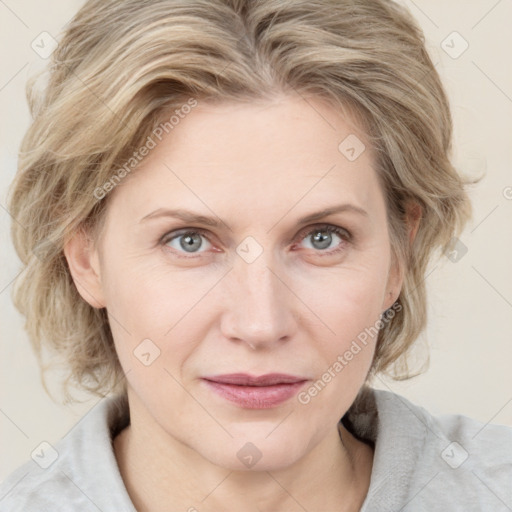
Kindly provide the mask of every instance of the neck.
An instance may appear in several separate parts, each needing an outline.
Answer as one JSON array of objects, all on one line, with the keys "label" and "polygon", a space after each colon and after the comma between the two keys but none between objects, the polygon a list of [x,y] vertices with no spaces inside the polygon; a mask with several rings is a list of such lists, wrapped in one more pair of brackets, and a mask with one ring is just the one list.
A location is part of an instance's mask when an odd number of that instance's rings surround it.
[{"label": "neck", "polygon": [[288,467],[273,471],[248,471],[230,470],[216,465],[160,428],[156,423],[148,420],[140,409],[130,407],[131,424],[114,439],[114,449],[123,480],[134,505],[139,512],[156,510],[163,511],[180,510],[193,512],[234,511],[311,511],[329,510],[350,511],[360,510],[369,486],[373,454],[372,448],[356,439],[343,427],[334,426],[331,432],[305,456]]}]

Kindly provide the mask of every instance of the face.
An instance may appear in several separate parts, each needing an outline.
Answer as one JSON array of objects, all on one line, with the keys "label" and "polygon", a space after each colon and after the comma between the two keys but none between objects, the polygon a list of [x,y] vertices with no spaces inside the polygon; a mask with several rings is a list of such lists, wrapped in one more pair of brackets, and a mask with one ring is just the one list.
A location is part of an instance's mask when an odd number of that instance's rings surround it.
[{"label": "face", "polygon": [[[145,158],[140,168],[118,185],[111,197],[103,230],[92,253],[91,266],[97,277],[87,282],[98,303],[107,308],[118,355],[127,377],[130,398],[157,434],[185,445],[196,455],[222,467],[243,469],[245,455],[262,456],[257,468],[270,470],[286,467],[308,454],[336,429],[336,424],[352,403],[370,368],[377,336],[362,335],[374,331],[381,314],[395,302],[401,285],[391,254],[385,201],[368,145],[361,153],[363,136],[351,120],[343,117],[319,99],[304,100],[283,96],[272,102],[247,104],[198,104]],[[285,373],[257,382],[247,378]]]}]

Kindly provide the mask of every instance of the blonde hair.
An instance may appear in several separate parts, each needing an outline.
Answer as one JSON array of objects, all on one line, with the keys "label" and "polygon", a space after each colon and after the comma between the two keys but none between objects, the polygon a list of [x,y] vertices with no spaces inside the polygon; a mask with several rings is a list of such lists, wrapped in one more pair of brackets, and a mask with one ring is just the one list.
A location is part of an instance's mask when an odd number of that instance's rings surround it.
[{"label": "blonde hair", "polygon": [[[445,251],[470,217],[470,206],[462,181],[450,161],[452,125],[447,97],[425,47],[423,34],[405,8],[386,0],[164,0],[89,0],[69,23],[51,59],[46,88],[37,92],[37,76],[26,85],[33,122],[21,143],[18,172],[11,190],[9,209],[16,221],[11,225],[14,244],[25,269],[14,287],[13,301],[26,318],[26,328],[41,361],[44,348],[63,356],[69,370],[65,385],[73,384],[94,393],[104,394],[124,387],[123,373],[116,354],[105,309],[95,309],[79,296],[62,250],[70,235],[83,227],[98,228],[110,196],[97,200],[98,192],[148,142],[148,138],[160,126],[170,126],[170,116],[192,102],[252,101],[288,91],[325,98],[341,111],[354,111],[376,155],[376,166],[386,195],[392,249],[405,268],[404,284],[393,317],[386,321],[379,333],[372,372],[390,372],[397,378],[408,378],[407,351],[426,325],[425,269],[437,249]],[[413,244],[408,242],[407,212],[410,205],[419,205],[422,217]]]}]

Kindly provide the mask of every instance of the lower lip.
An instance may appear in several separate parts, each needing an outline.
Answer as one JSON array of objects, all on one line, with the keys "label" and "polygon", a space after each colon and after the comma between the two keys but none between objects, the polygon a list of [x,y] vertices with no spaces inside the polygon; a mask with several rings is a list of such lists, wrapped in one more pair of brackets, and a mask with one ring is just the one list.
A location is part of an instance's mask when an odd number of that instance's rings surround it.
[{"label": "lower lip", "polygon": [[251,409],[265,409],[274,407],[284,402],[297,394],[300,388],[303,387],[306,381],[302,381],[295,383],[290,383],[267,386],[245,386],[220,383],[203,379],[209,388],[224,398],[238,405],[239,407]]}]

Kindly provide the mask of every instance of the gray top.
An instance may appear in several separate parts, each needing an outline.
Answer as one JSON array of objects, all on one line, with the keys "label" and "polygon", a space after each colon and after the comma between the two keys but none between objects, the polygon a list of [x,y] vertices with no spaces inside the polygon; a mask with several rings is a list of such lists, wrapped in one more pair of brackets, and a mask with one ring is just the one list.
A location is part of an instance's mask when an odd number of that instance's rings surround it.
[{"label": "gray top", "polygon": [[[370,487],[361,512],[484,511],[512,511],[512,427],[481,423],[468,417],[457,415],[434,416],[399,395],[386,391],[364,388],[342,420],[344,425],[359,438],[375,445]],[[124,486],[113,451],[112,439],[129,421],[126,399],[110,397],[101,400],[55,447],[43,443],[32,455],[32,459],[9,476],[0,486],[0,512],[68,512],[75,509],[84,512],[136,512]]]}]

